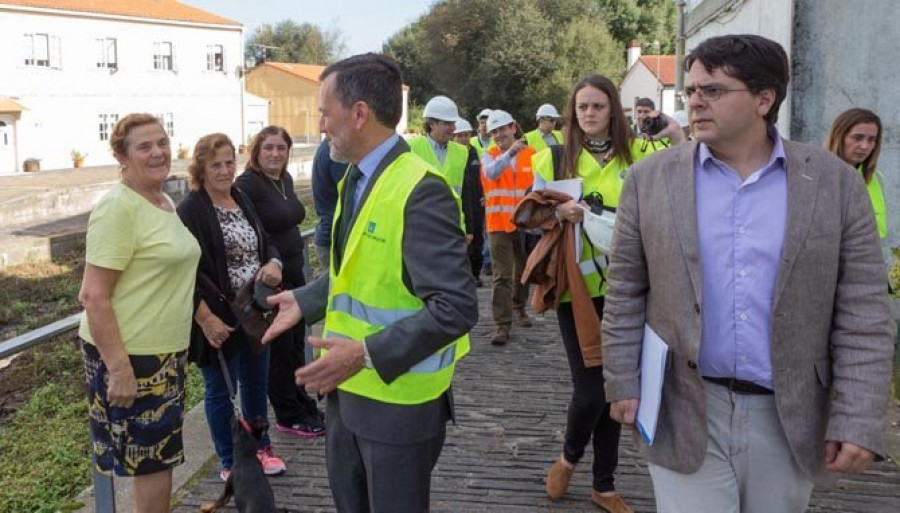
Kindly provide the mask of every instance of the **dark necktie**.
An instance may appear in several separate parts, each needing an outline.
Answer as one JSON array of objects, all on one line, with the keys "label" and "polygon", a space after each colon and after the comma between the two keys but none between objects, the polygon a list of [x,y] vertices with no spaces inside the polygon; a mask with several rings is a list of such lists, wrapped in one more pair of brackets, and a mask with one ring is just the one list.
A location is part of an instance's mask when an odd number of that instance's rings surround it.
[{"label": "dark necktie", "polygon": [[341,217],[339,225],[338,242],[338,262],[340,262],[345,244],[351,228],[351,223],[354,213],[355,204],[354,199],[358,183],[362,173],[355,164],[350,165],[346,184],[343,193],[342,198]]}]

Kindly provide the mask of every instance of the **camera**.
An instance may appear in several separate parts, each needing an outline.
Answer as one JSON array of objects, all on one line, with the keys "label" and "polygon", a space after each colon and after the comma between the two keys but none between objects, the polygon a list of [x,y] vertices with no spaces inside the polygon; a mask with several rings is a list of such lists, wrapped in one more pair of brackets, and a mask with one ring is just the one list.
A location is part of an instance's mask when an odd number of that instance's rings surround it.
[{"label": "camera", "polygon": [[641,125],[641,132],[650,136],[654,136],[666,128],[668,121],[661,113],[660,115],[653,117],[645,117]]},{"label": "camera", "polygon": [[592,213],[599,216],[603,214],[604,206],[603,199],[602,195],[598,192],[593,192],[588,194],[583,197],[583,201],[588,205],[591,212]]}]

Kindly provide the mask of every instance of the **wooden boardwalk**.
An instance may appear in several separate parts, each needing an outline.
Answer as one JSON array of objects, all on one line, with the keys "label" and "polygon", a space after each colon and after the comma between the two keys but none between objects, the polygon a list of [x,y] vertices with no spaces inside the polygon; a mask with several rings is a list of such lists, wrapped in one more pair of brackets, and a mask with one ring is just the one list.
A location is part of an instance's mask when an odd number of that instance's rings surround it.
[{"label": "wooden boardwalk", "polygon": [[[460,363],[454,384],[458,425],[449,427],[446,444],[432,480],[432,512],[577,512],[600,511],[589,503],[591,448],[577,469],[567,496],[559,502],[550,502],[543,491],[546,471],[561,451],[566,409],[571,391],[569,372],[554,313],[536,318],[534,328],[514,328],[512,343],[499,349],[488,344],[492,331],[488,288],[480,289],[481,319],[472,333],[472,353]],[[325,469],[324,439],[304,440],[272,432],[276,452],[287,462],[288,473],[270,479],[279,507],[290,512],[334,512]],[[892,462],[882,462],[863,475],[840,481],[837,488],[815,490],[809,512],[900,513],[900,469]],[[649,513],[656,510],[646,466],[635,451],[630,433],[623,432],[616,486],[636,511]],[[194,482],[175,511],[181,513],[197,511],[200,503],[216,498],[222,490],[217,471],[211,467],[202,478]]]}]

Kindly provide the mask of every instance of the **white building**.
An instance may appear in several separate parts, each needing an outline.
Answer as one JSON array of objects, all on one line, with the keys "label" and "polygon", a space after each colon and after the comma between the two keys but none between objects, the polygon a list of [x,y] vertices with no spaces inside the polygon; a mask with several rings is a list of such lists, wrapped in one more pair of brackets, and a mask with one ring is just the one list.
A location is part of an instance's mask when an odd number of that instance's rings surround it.
[{"label": "white building", "polygon": [[182,146],[191,147],[202,134],[224,131],[238,144],[246,139],[243,103],[243,28],[241,24],[173,0],[106,0],[102,2],[79,0],[0,0],[0,79],[0,175],[21,172],[26,159],[39,159],[41,169],[72,168],[72,150],[87,154],[85,166],[115,163],[107,143],[115,122],[130,112],[146,112],[160,116],[172,140],[173,149]]},{"label": "white building", "polygon": [[671,55],[641,55],[641,47],[637,41],[633,41],[628,49],[627,66],[627,72],[620,84],[620,96],[623,108],[628,116],[633,119],[635,103],[640,98],[649,98],[654,101],[656,108],[670,115],[675,111],[675,57]]}]

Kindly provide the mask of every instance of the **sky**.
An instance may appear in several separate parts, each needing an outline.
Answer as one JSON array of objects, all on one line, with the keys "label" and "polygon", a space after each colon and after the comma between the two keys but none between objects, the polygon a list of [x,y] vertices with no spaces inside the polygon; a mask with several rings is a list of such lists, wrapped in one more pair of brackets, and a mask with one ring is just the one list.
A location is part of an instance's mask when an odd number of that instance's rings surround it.
[{"label": "sky", "polygon": [[414,21],[428,10],[433,0],[248,0],[179,0],[183,3],[200,8],[243,24],[245,28],[245,35],[249,35],[255,28],[264,23],[274,24],[289,18],[298,23],[308,22],[319,26],[324,29],[338,28],[344,37],[346,56],[371,51],[381,51],[383,43],[401,28]]}]

